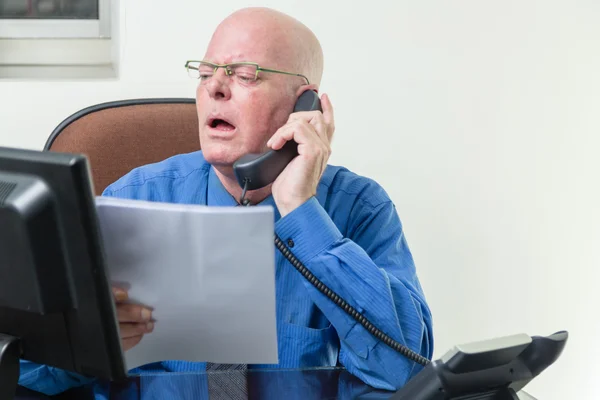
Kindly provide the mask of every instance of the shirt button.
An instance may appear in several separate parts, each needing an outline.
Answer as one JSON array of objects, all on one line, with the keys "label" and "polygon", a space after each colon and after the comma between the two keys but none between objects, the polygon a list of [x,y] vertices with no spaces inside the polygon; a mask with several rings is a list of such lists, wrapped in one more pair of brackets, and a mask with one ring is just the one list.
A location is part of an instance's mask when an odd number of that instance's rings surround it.
[{"label": "shirt button", "polygon": [[295,243],[294,242],[292,239],[288,239],[287,244],[290,248],[293,248]]}]

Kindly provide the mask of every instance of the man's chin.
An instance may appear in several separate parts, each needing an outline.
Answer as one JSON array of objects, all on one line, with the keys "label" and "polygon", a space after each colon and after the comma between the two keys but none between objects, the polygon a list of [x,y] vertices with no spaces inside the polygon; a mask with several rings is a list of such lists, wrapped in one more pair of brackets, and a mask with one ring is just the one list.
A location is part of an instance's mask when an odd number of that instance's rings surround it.
[{"label": "man's chin", "polygon": [[202,149],[204,159],[211,165],[220,169],[232,169],[233,165],[242,155],[238,156],[232,152],[224,149],[214,149],[208,148],[206,149]]}]

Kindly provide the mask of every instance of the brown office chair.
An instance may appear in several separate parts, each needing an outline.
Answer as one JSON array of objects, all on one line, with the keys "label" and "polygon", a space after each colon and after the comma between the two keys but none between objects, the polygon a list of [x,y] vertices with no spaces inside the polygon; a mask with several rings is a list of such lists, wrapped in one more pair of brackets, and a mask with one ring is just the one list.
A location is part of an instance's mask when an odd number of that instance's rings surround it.
[{"label": "brown office chair", "polygon": [[126,100],[103,103],[86,108],[68,117],[55,128],[45,145],[44,150],[51,151],[85,154],[89,159],[93,179],[95,194],[100,195],[106,187],[136,167],[163,160],[176,154],[193,152],[200,149],[198,130],[198,122],[194,98],[158,98]]}]

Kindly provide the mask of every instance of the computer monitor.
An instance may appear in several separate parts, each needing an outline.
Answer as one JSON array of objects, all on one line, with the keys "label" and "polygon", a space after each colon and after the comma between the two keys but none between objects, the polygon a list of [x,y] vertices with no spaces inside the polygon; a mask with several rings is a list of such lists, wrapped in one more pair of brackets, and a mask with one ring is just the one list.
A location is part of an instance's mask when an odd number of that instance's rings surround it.
[{"label": "computer monitor", "polygon": [[59,368],[84,375],[113,380],[127,377],[113,299],[104,262],[99,226],[95,212],[93,188],[87,158],[80,155],[0,147],[0,374],[4,388],[9,380],[16,386],[19,372],[16,358]]}]

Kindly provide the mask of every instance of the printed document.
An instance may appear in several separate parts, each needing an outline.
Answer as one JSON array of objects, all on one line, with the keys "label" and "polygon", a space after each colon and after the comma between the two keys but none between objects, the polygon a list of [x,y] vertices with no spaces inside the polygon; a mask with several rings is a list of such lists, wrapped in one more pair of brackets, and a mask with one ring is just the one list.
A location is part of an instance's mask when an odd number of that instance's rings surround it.
[{"label": "printed document", "polygon": [[153,310],[154,331],[145,335],[140,343],[125,354],[128,369],[149,363],[167,360],[206,361],[218,363],[278,363],[275,300],[275,276],[274,215],[271,206],[241,207],[210,207],[198,205],[185,205],[103,197],[97,197],[96,202],[109,276],[112,283],[128,290],[130,301],[148,306]]}]

